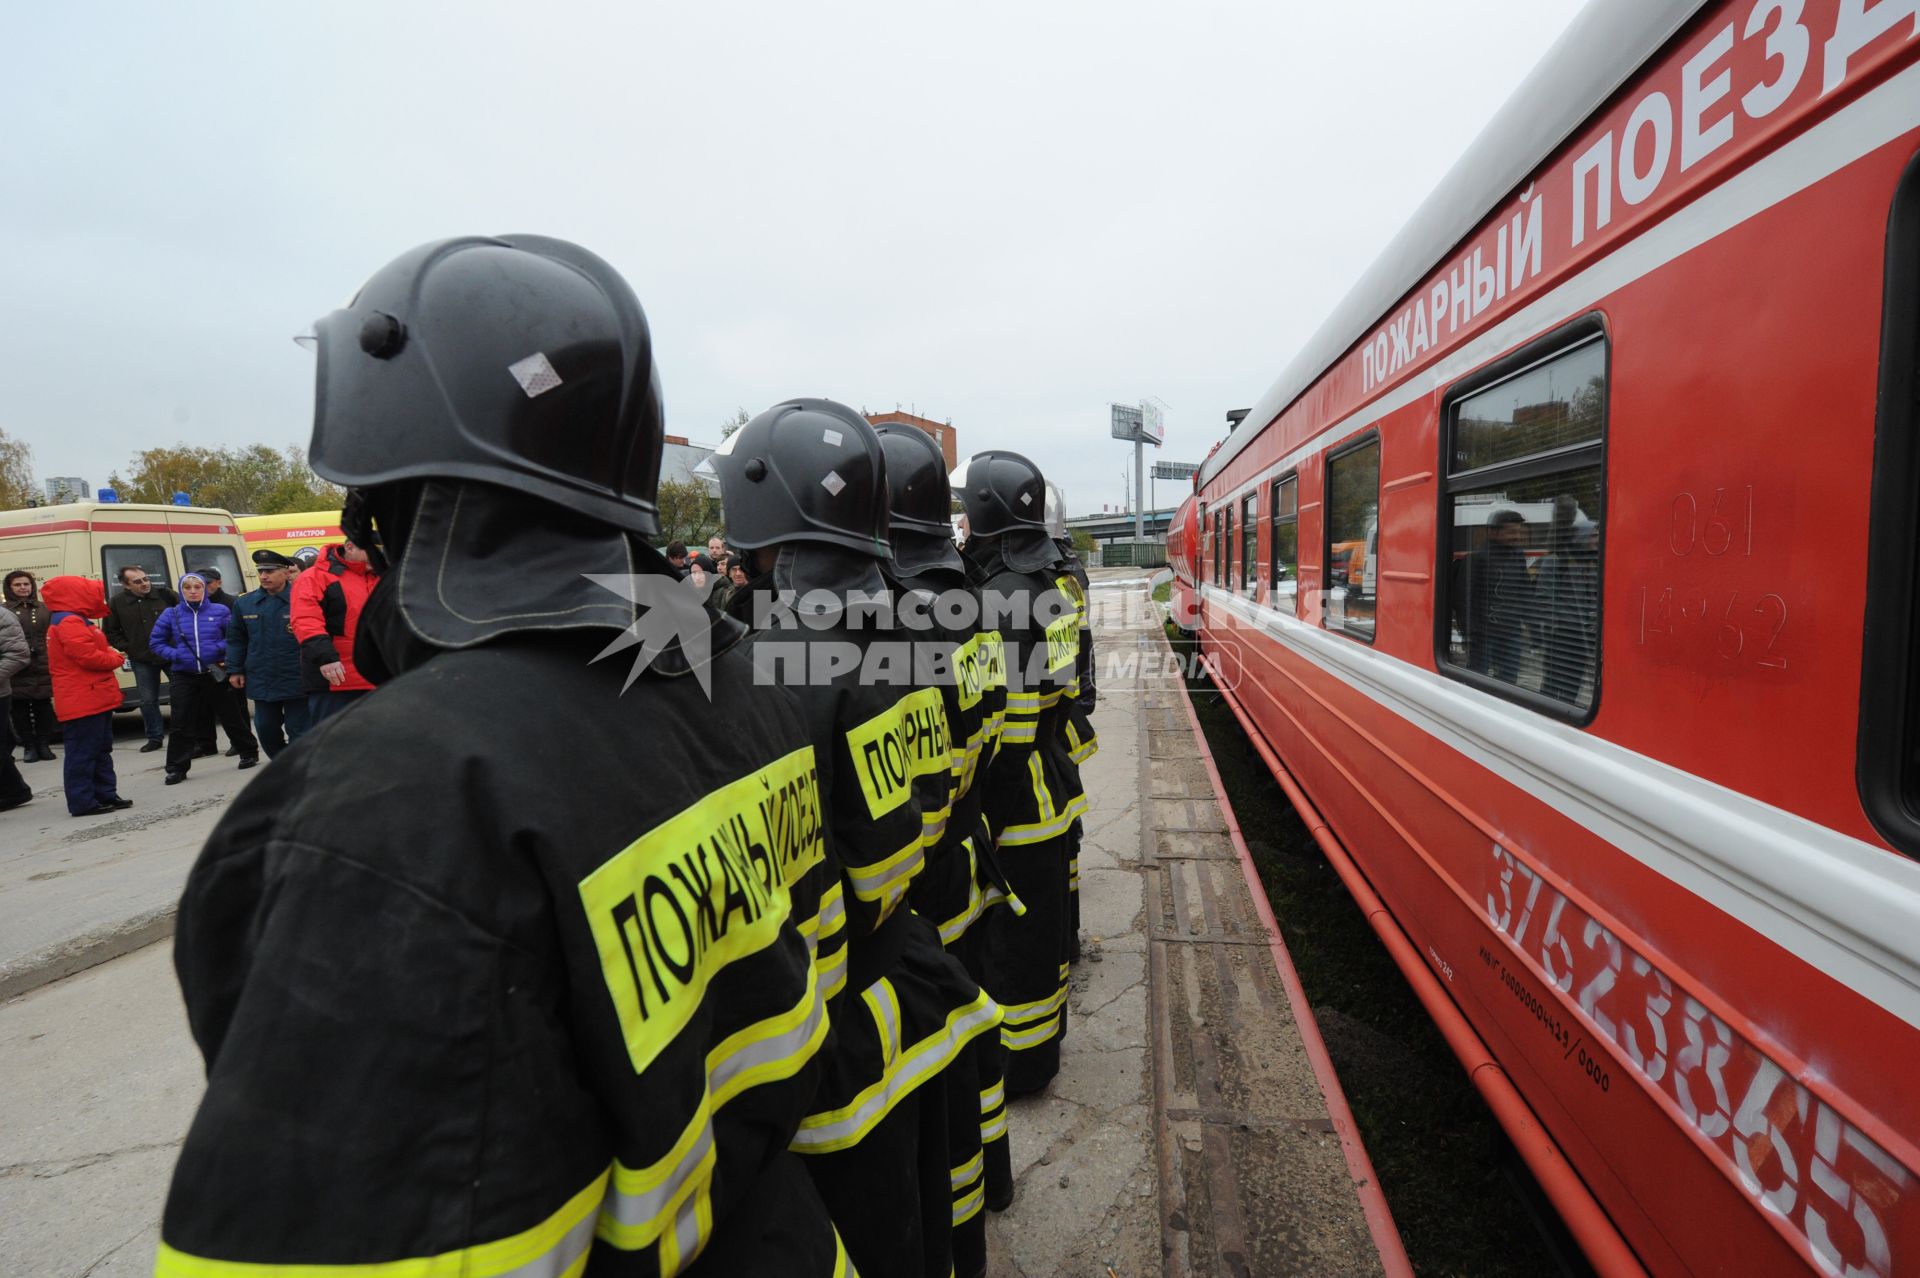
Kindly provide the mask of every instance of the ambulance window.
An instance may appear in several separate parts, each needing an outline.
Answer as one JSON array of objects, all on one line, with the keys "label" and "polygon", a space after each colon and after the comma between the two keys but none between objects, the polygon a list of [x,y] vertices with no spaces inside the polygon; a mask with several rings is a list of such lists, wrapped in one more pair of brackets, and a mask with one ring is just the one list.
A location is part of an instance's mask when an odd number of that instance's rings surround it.
[{"label": "ambulance window", "polygon": [[1469,379],[1450,396],[1442,415],[1444,486],[1438,534],[1436,664],[1449,675],[1544,712],[1584,723],[1595,711],[1600,671],[1601,552],[1605,479],[1603,450],[1608,398],[1608,342],[1596,316],[1544,337]]},{"label": "ambulance window", "polygon": [[[1865,586],[1864,636],[1856,775],[1863,804],[1874,825],[1890,844],[1911,856],[1920,856],[1920,155],[1911,159],[1894,196],[1887,240],[1886,289],[1883,310]],[[1767,656],[1775,665],[1761,674],[1790,678],[1805,660],[1788,642],[1795,633],[1783,623]]]},{"label": "ambulance window", "polygon": [[1325,617],[1327,627],[1371,643],[1375,635],[1377,590],[1376,531],[1379,494],[1380,440],[1375,435],[1330,457],[1327,468],[1326,539],[1327,564]]},{"label": "ambulance window", "polygon": [[1247,494],[1242,505],[1242,556],[1241,585],[1244,593],[1250,597],[1254,594],[1256,581],[1257,529],[1257,492]]},{"label": "ambulance window", "polygon": [[1272,486],[1272,516],[1270,538],[1271,564],[1271,600],[1275,606],[1289,613],[1296,612],[1298,560],[1297,476],[1289,475]]},{"label": "ambulance window", "polygon": [[175,583],[169,572],[164,548],[157,545],[115,545],[102,548],[103,577],[109,597],[120,587],[120,572],[125,567],[137,567],[143,570],[154,584],[171,589]]},{"label": "ambulance window", "polygon": [[185,570],[190,572],[210,567],[222,573],[222,587],[227,593],[237,596],[248,590],[235,550],[227,545],[185,546],[180,550],[185,563]]}]

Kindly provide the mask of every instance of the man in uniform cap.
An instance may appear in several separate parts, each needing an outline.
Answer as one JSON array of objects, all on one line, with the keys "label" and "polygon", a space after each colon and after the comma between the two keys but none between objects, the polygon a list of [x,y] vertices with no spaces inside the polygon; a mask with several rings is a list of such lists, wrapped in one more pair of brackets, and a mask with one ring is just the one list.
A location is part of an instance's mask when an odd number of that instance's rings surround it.
[{"label": "man in uniform cap", "polygon": [[252,700],[254,725],[261,745],[270,760],[308,729],[307,697],[301,685],[300,646],[292,633],[288,586],[295,570],[294,561],[277,551],[262,548],[251,553],[261,586],[239,597],[232,606],[227,636],[227,665],[230,685],[237,694]]}]

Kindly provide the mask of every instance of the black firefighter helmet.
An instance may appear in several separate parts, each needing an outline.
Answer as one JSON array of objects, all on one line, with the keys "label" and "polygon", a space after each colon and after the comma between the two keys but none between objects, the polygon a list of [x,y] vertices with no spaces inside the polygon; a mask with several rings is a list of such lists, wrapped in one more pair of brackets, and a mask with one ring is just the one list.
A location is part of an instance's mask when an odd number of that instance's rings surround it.
[{"label": "black firefighter helmet", "polygon": [[825,399],[797,398],[773,406],[730,435],[706,463],[720,480],[728,542],[746,551],[789,542],[813,542],[837,546],[881,559],[891,556],[888,490],[882,446],[878,435],[861,414],[842,404]]},{"label": "black firefighter helmet", "polygon": [[918,574],[938,567],[964,573],[964,563],[953,540],[951,487],[940,446],[921,429],[907,424],[890,423],[875,426],[883,447],[890,500],[891,537],[895,566],[903,573]]},{"label": "black firefighter helmet", "polygon": [[577,245],[539,235],[445,239],[411,250],[374,274],[347,305],[316,322],[317,390],[310,462],[317,474],[353,489],[431,478],[477,480],[534,496],[643,537],[657,535],[656,488],[663,438],[663,415],[647,320],[632,290],[610,265]]},{"label": "black firefighter helmet", "polygon": [[1045,532],[1046,483],[1039,469],[1024,456],[1007,450],[989,450],[975,455],[965,467],[962,494],[970,536],[993,536],[1026,528]]}]

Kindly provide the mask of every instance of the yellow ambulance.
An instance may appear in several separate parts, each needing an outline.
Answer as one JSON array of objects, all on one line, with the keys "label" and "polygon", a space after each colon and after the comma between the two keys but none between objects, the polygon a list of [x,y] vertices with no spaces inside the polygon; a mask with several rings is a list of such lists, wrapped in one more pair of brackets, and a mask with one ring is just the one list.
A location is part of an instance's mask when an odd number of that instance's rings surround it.
[{"label": "yellow ambulance", "polygon": [[346,540],[340,528],[340,510],[240,517],[236,522],[245,540],[247,551],[270,549],[291,557],[300,549],[310,547],[323,551],[325,547]]}]

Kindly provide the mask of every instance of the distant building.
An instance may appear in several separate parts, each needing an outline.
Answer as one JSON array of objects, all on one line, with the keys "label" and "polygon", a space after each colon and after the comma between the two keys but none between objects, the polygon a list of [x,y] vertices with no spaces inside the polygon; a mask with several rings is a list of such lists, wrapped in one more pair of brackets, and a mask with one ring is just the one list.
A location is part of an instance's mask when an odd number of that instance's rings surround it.
[{"label": "distant building", "polygon": [[959,454],[957,444],[957,433],[950,422],[938,422],[901,411],[895,411],[879,414],[866,414],[867,422],[876,426],[883,424],[907,424],[918,428],[933,438],[940,447],[947,469],[951,472],[957,464]]},{"label": "distant building", "polygon": [[93,496],[85,478],[70,476],[48,477],[44,482],[44,488],[48,504],[61,504],[89,500]]},{"label": "distant building", "polygon": [[717,498],[720,489],[716,478],[695,473],[695,468],[713,453],[713,449],[692,443],[684,436],[666,435],[664,439],[660,476],[662,482],[671,481],[684,484],[699,483]]}]

